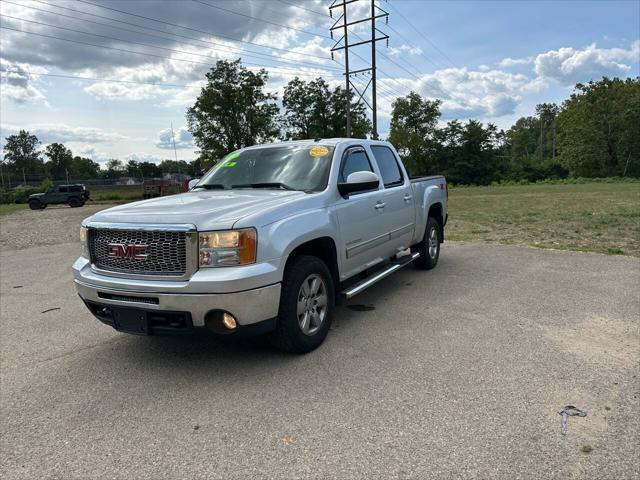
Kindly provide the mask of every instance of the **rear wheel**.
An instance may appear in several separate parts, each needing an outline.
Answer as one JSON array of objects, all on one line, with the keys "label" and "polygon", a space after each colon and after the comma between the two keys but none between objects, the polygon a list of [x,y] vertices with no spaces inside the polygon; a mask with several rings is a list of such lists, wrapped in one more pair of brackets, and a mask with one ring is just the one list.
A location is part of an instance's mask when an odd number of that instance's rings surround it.
[{"label": "rear wheel", "polygon": [[43,209],[46,207],[46,204],[43,204],[40,200],[34,199],[28,201],[30,209],[34,210],[38,210]]},{"label": "rear wheel", "polygon": [[282,350],[294,353],[307,353],[318,347],[324,340],[329,330],[331,324],[334,304],[334,289],[332,277],[326,264],[322,260],[312,256],[303,255],[294,257],[286,268],[282,285],[281,298],[276,330],[271,335],[272,344]]},{"label": "rear wheel", "polygon": [[427,223],[424,237],[421,243],[416,246],[415,251],[420,252],[420,257],[413,262],[418,268],[427,270],[434,268],[437,264],[439,258],[441,234],[439,222],[434,217],[429,217]]},{"label": "rear wheel", "polygon": [[73,197],[68,200],[68,205],[73,208],[79,207],[82,206],[82,203],[79,198],[75,197]]}]

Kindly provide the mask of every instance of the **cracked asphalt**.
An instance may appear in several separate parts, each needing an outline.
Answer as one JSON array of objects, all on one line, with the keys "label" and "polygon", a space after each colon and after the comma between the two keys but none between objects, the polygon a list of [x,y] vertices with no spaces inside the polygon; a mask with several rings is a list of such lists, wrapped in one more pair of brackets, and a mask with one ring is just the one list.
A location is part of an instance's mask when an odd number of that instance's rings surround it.
[{"label": "cracked asphalt", "polygon": [[[74,291],[69,267],[79,252],[77,243],[2,249],[0,292],[0,476],[4,478],[117,479],[240,478],[378,478],[631,479],[640,477],[640,259],[472,243],[446,242],[437,268],[429,273],[406,267],[336,310],[336,323],[322,348],[305,356],[284,355],[257,341],[222,341],[210,336],[168,337],[136,337],[118,333],[91,318]],[[567,436],[561,436],[559,410],[569,404],[589,412],[586,418],[570,417]]]}]

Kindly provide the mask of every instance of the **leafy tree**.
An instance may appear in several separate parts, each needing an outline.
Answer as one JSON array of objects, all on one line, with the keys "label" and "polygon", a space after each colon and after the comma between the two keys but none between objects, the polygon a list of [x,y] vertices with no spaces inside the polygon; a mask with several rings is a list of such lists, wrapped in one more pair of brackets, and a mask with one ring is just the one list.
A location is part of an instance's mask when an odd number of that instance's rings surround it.
[{"label": "leafy tree", "polygon": [[[442,103],[438,100],[432,101],[427,99],[423,99],[418,93],[412,92],[405,97],[397,98],[392,105],[392,113],[389,140],[399,152],[412,175],[421,175],[437,173],[438,163],[434,156],[436,144],[437,123],[440,116],[439,106]],[[451,134],[455,133],[452,129]]]},{"label": "leafy tree", "polygon": [[3,149],[5,162],[10,171],[17,173],[39,174],[43,172],[44,168],[44,164],[41,158],[38,149],[40,143],[37,137],[24,130],[20,130],[18,134],[11,135],[5,138],[6,143]]},{"label": "leafy tree", "polygon": [[156,178],[161,176],[161,171],[157,164],[150,162],[145,161],[138,164],[139,173],[142,178]]},{"label": "leafy tree", "polygon": [[187,121],[202,159],[218,159],[231,151],[275,138],[278,133],[278,128],[275,120],[278,112],[275,95],[264,91],[268,75],[265,69],[255,72],[242,67],[239,59],[232,62],[221,60],[206,74],[207,83],[202,89],[194,105],[187,110]]},{"label": "leafy tree", "polygon": [[[347,96],[345,88],[337,87],[331,92],[327,83],[321,78],[308,82],[296,78],[289,82],[285,88],[283,98],[283,106],[285,110],[282,121],[285,130],[283,138],[302,139],[341,137],[346,137],[346,112]],[[351,112],[350,110],[352,138],[365,138],[371,131],[371,124],[367,117],[364,103],[354,103],[355,96],[354,92],[350,91]]]},{"label": "leafy tree", "polygon": [[[346,89],[338,86],[332,93],[330,97],[330,111],[329,122],[331,129],[326,137],[346,137],[346,116],[347,94]],[[354,103],[355,93],[350,89],[349,94],[351,126],[351,138],[366,138],[372,129],[372,125],[366,114],[366,107],[362,102]]]},{"label": "leafy tree", "polygon": [[119,178],[123,176],[126,171],[126,168],[121,160],[117,159],[109,159],[106,163],[106,175],[105,173],[106,178]]},{"label": "leafy tree", "polygon": [[52,143],[46,147],[45,154],[50,160],[44,165],[50,176],[56,179],[65,179],[68,174],[74,172],[70,172],[73,161],[73,155],[71,151],[62,144],[58,143]]},{"label": "leafy tree", "polygon": [[605,77],[599,81],[591,81],[586,84],[577,83],[573,94],[564,103],[558,118],[558,143],[559,159],[563,166],[569,170],[572,176],[583,176],[587,177],[621,175],[640,176],[640,77],[623,80],[617,78],[611,79]]},{"label": "leafy tree", "polygon": [[77,179],[94,179],[99,178],[101,173],[100,169],[100,165],[96,162],[88,158],[76,156],[72,160],[70,170],[70,176]]},{"label": "leafy tree", "polygon": [[174,173],[191,174],[192,170],[190,164],[183,160],[167,160],[163,160],[159,165],[160,172],[165,173]]},{"label": "leafy tree", "polygon": [[139,164],[140,163],[133,159],[128,161],[125,167],[127,176],[131,177],[136,178],[140,176]]}]

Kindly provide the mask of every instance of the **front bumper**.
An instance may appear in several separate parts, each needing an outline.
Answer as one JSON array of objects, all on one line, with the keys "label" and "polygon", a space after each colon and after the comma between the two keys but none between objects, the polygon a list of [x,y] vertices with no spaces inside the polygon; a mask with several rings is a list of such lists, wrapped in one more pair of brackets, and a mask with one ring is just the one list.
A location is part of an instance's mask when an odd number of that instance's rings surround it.
[{"label": "front bumper", "polygon": [[75,282],[78,293],[86,304],[109,305],[116,307],[138,309],[154,312],[185,312],[190,314],[190,319],[194,327],[200,327],[205,325],[205,317],[210,311],[221,310],[230,313],[235,317],[239,326],[248,326],[277,317],[280,297],[281,284],[278,283],[263,287],[234,293],[204,294],[165,293],[133,291],[126,289],[115,289],[98,286],[82,282],[76,279]]}]

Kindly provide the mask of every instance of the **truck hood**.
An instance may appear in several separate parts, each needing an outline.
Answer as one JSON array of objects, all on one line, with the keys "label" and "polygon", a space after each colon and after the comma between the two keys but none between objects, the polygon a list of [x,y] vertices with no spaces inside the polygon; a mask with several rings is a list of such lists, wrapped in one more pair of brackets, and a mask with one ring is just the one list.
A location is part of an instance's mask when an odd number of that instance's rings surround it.
[{"label": "truck hood", "polygon": [[94,222],[120,223],[163,224],[194,224],[200,230],[230,229],[237,221],[246,216],[257,214],[274,206],[288,203],[305,196],[305,192],[277,190],[237,189],[236,190],[194,191],[182,194],[145,200],[110,208],[97,213],[87,220]]}]

